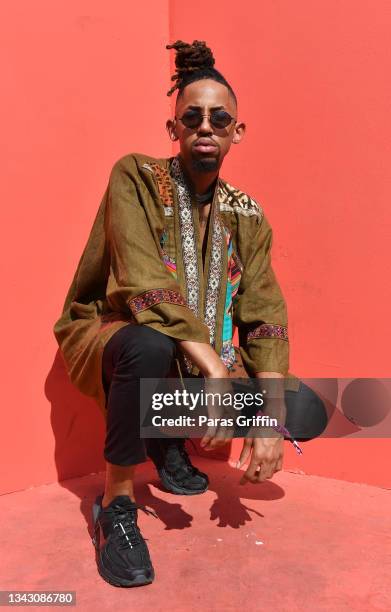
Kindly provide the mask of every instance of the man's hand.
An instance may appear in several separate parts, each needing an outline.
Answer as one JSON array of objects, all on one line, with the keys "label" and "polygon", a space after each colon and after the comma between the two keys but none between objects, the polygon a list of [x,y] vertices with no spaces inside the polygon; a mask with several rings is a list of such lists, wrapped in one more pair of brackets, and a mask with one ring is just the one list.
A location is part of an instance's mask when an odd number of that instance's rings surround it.
[{"label": "man's hand", "polygon": [[[212,419],[217,424],[209,425],[201,441],[201,447],[208,451],[223,446],[232,439],[234,432],[234,425],[223,424],[229,422],[234,423],[235,413],[232,405],[226,405],[217,401],[211,404],[209,401],[207,408],[208,418]],[[224,371],[221,372],[222,376],[211,376],[205,377],[205,393],[209,393],[216,397],[222,398],[225,396],[234,394],[228,371],[224,365]]]},{"label": "man's hand", "polygon": [[[254,484],[259,483],[271,478],[278,471],[282,469],[284,449],[284,438],[273,431],[273,437],[262,437],[251,436],[251,429],[244,441],[242,451],[236,467],[240,469],[247,460],[251,453],[251,459],[248,468],[240,480],[240,484],[246,484],[248,481]],[[286,408],[284,398],[284,386],[283,375],[278,372],[260,371],[255,373],[255,378],[262,379],[268,391],[272,390],[271,397],[268,401],[267,414],[278,419],[279,424],[284,424],[286,416]],[[273,384],[266,379],[280,379],[280,381],[273,380]]]},{"label": "man's hand", "polygon": [[[206,386],[208,391],[221,392],[227,391],[231,388],[225,380],[230,378],[228,370],[214,349],[209,344],[183,340],[178,342],[179,347],[186,356],[197,366],[207,382]],[[211,450],[224,445],[232,439],[233,431],[233,427],[230,433],[227,427],[209,427],[201,440],[201,446],[206,450]],[[208,407],[208,415],[212,418],[224,417],[227,410],[213,409]],[[221,383],[218,382],[221,378]]]},{"label": "man's hand", "polygon": [[246,484],[248,481],[254,484],[259,483],[271,478],[278,471],[282,469],[284,448],[284,437],[275,435],[276,437],[267,438],[265,437],[255,438],[247,437],[244,441],[242,451],[239,460],[237,464],[237,468],[241,468],[251,454],[251,459],[248,468],[240,480],[240,484]]}]

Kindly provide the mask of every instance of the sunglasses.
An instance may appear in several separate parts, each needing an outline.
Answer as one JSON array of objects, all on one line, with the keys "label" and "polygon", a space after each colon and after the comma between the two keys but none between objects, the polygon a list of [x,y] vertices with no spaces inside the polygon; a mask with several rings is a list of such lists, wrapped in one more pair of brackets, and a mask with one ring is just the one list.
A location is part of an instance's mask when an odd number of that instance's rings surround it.
[{"label": "sunglasses", "polygon": [[191,128],[198,128],[201,124],[204,116],[209,117],[212,126],[219,129],[226,128],[235,118],[225,111],[220,109],[217,109],[212,111],[209,115],[204,115],[198,110],[189,110],[184,113],[182,117],[179,118],[186,127]]}]

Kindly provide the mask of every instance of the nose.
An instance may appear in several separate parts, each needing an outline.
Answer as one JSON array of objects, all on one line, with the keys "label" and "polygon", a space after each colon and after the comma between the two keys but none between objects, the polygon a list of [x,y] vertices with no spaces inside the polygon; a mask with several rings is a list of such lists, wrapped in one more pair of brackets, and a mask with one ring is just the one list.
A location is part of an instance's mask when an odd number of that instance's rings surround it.
[{"label": "nose", "polygon": [[211,124],[210,123],[210,118],[208,115],[204,115],[202,121],[197,131],[202,134],[208,133],[207,134],[214,132]]}]

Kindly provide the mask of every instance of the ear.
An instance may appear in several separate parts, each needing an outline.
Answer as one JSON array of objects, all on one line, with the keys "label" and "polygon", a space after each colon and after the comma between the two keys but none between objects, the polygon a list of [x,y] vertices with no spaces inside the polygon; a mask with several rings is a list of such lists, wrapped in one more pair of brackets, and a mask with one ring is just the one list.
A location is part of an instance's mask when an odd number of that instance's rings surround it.
[{"label": "ear", "polygon": [[246,129],[246,124],[243,122],[236,124],[234,130],[232,141],[233,144],[237,144],[241,141],[244,136]]},{"label": "ear", "polygon": [[176,128],[176,121],[171,119],[168,119],[166,122],[166,128],[170,138],[173,141],[178,140],[178,137],[175,130]]}]

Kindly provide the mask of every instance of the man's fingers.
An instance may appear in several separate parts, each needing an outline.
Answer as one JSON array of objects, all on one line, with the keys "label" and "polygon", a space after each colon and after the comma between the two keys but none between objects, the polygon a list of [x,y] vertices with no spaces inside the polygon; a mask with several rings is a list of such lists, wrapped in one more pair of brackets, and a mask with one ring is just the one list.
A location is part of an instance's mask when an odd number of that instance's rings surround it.
[{"label": "man's fingers", "polygon": [[244,441],[241,453],[238,461],[236,466],[239,470],[241,468],[248,458],[250,454],[252,445],[252,439],[247,439],[247,437]]},{"label": "man's fingers", "polygon": [[271,478],[275,472],[275,468],[276,462],[274,461],[275,462],[264,461],[261,465],[260,469],[258,473],[258,479],[257,477],[258,482],[262,482],[267,479]]},{"label": "man's fingers", "polygon": [[226,445],[232,439],[233,433],[233,429],[229,429],[225,427],[217,429],[217,431],[215,427],[210,427],[202,439],[201,445],[205,450],[209,450]]},{"label": "man's fingers", "polygon": [[257,471],[259,467],[259,462],[257,462],[252,456],[252,459],[246,471],[243,475],[240,481],[240,484],[245,484],[247,480],[248,481],[254,483],[258,482],[258,476]]},{"label": "man's fingers", "polygon": [[208,427],[206,431],[206,432],[201,440],[200,445],[203,448],[205,448],[215,436],[216,428],[214,427]]},{"label": "man's fingers", "polygon": [[249,482],[256,484],[258,481],[257,471],[253,474],[249,474],[246,472],[245,472],[242,477],[239,483],[241,485],[243,485]]}]

